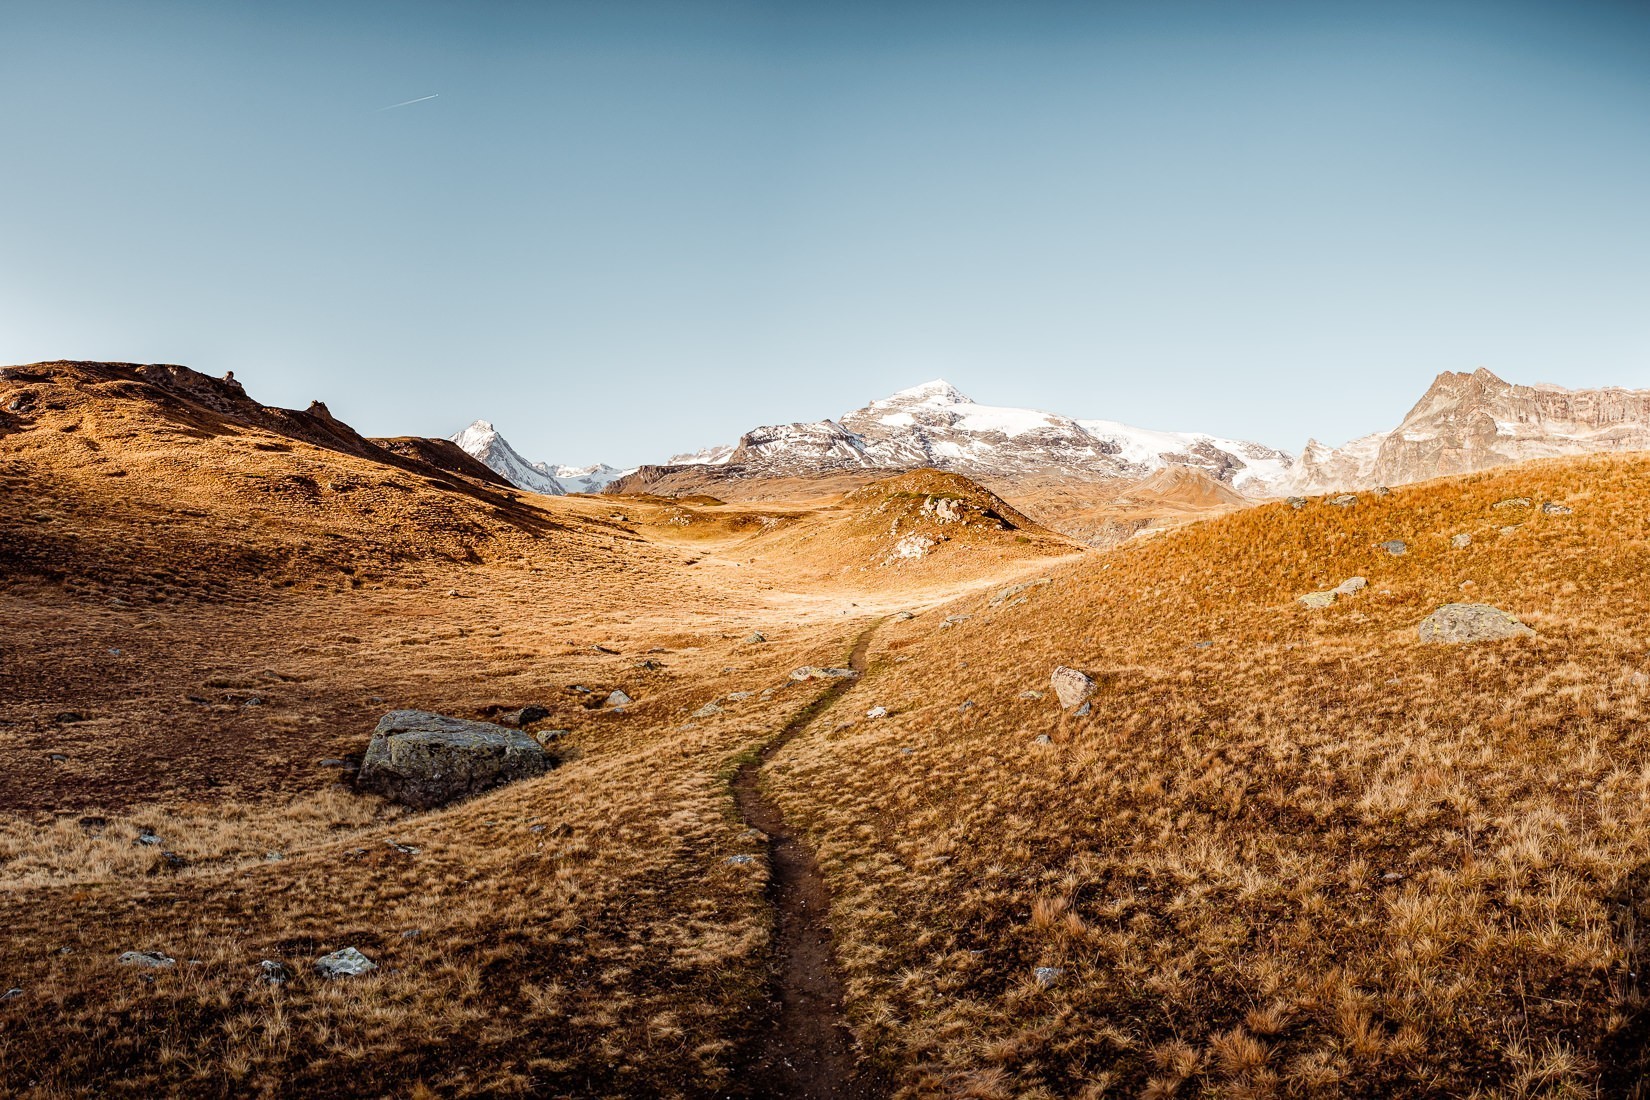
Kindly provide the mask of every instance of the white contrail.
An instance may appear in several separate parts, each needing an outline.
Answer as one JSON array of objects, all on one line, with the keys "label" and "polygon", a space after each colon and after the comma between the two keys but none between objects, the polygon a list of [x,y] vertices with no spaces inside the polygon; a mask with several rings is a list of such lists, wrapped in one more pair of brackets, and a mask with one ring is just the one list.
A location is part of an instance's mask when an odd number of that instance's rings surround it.
[{"label": "white contrail", "polygon": [[377,109],[379,111],[385,111],[433,99],[438,98],[438,94],[434,94],[409,100]]}]

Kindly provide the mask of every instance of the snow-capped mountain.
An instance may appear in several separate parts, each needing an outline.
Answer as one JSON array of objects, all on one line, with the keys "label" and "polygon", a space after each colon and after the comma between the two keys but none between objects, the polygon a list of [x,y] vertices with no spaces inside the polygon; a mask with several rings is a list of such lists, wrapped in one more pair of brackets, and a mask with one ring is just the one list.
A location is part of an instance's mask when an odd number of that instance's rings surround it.
[{"label": "snow-capped mountain", "polygon": [[452,442],[519,488],[548,495],[565,495],[569,493],[596,493],[628,472],[602,464],[586,466],[551,466],[542,462],[530,462],[522,456],[501,436],[490,421],[478,420],[450,438]]},{"label": "snow-capped mountain", "polygon": [[1306,493],[1400,484],[1473,471],[1529,459],[1596,452],[1650,449],[1650,390],[1571,389],[1545,384],[1526,386],[1508,383],[1481,367],[1472,373],[1443,372],[1395,429],[1366,436],[1334,450],[1310,440],[1286,488]]},{"label": "snow-capped mountain", "polygon": [[1288,453],[1260,444],[1194,433],[1150,431],[1106,420],[1081,420],[1037,410],[981,405],[941,379],[895,393],[834,420],[758,427],[746,433],[735,446],[712,448],[673,460],[673,465],[714,465],[740,468],[745,476],[795,476],[833,470],[935,467],[972,475],[1071,474],[1087,478],[1142,478],[1168,466],[1196,467],[1247,495],[1266,495],[1288,476],[1293,460]]}]

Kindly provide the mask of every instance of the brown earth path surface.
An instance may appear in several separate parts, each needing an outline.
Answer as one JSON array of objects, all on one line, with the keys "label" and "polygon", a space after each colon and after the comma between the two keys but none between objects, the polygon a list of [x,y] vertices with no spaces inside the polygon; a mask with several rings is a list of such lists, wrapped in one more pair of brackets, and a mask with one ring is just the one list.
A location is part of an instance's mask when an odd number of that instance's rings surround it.
[{"label": "brown earth path surface", "polygon": [[[766,894],[774,916],[769,1026],[756,1045],[750,1062],[739,1076],[752,1095],[826,1100],[882,1096],[889,1090],[854,1057],[851,1038],[841,1015],[842,985],[836,967],[828,918],[830,898],[812,849],[786,822],[780,808],[761,789],[762,770],[772,758],[825,714],[858,678],[837,679],[734,775],[733,788],[742,820],[767,836],[770,871]],[[872,637],[880,622],[873,622],[856,639],[849,666],[862,675]]]}]

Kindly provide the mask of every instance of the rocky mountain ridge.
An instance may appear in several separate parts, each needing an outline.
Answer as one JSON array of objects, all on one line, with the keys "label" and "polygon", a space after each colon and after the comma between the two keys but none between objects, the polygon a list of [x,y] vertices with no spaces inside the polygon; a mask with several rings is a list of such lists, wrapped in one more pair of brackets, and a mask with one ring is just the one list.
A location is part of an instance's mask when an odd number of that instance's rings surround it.
[{"label": "rocky mountain ridge", "polygon": [[1483,367],[1471,372],[1442,372],[1395,429],[1358,438],[1337,449],[1309,440],[1286,487],[1293,493],[1313,493],[1410,483],[1533,459],[1600,452],[1650,450],[1650,391],[1619,388],[1571,389],[1548,384],[1522,385],[1507,382]]},{"label": "rocky mountain ridge", "polygon": [[1080,420],[1046,411],[982,405],[943,380],[935,380],[874,401],[837,419],[761,426],[748,431],[732,447],[712,447],[658,466],[646,466],[611,487],[614,492],[639,491],[666,481],[672,473],[696,466],[723,468],[705,472],[709,479],[806,477],[837,471],[894,471],[931,467],[1001,480],[1023,475],[1059,474],[1090,481],[1140,480],[1171,466],[1198,468],[1249,497],[1271,495],[1287,480],[1294,459],[1289,453],[1257,443],[1194,433],[1150,431],[1107,420]]}]

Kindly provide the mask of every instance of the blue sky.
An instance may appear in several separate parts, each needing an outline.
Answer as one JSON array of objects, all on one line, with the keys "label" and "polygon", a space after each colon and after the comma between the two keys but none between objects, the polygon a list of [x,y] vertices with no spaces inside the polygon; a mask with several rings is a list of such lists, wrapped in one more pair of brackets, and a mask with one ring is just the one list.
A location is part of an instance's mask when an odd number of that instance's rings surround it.
[{"label": "blue sky", "polygon": [[260,401],[300,406],[317,397],[368,434],[446,434],[488,417],[530,458],[631,464],[726,440],[754,424],[834,415],[891,391],[941,375],[980,400],[1298,446],[1310,434],[1333,442],[1394,424],[1438,371],[1485,366],[1514,381],[1650,386],[1650,4],[1017,3],[437,4],[3,2],[0,20],[0,362],[62,357],[180,362],[214,374],[232,369]]}]

